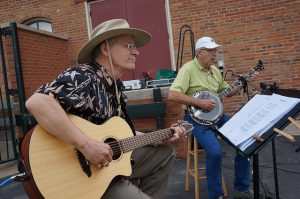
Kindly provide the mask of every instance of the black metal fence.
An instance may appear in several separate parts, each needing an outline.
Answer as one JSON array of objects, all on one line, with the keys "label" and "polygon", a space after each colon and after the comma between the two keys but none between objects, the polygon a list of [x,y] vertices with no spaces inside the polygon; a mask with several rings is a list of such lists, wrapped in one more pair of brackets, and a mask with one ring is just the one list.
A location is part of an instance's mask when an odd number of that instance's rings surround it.
[{"label": "black metal fence", "polygon": [[[28,127],[27,116],[27,112],[25,108],[25,100],[24,87],[20,54],[18,35],[17,24],[11,21],[8,26],[4,27],[0,27],[0,50],[1,62],[0,67],[1,71],[0,82],[0,164],[3,163],[18,159],[19,155],[19,144],[20,137],[16,137],[16,133],[25,135],[27,131]],[[8,49],[4,47],[4,41],[10,41],[10,45],[7,45],[11,47],[13,53],[13,57],[14,67],[9,66],[10,70],[14,68],[15,79],[12,79],[11,74],[8,78],[8,67],[5,56],[7,53],[3,52]],[[17,82],[15,88],[12,88],[13,82]]]}]

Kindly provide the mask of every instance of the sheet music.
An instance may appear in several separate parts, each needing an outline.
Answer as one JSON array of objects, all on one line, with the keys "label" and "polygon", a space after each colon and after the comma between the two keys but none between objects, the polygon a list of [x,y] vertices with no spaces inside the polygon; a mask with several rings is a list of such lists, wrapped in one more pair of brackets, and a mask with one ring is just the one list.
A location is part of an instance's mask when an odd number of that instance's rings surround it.
[{"label": "sheet music", "polygon": [[234,145],[239,147],[243,151],[255,141],[255,139],[251,137],[256,134],[260,136],[268,130],[272,126],[281,119],[281,117],[291,110],[292,108],[300,102],[300,99],[282,96],[277,94],[271,95],[255,95],[248,103],[244,105],[242,109],[231,118],[223,127],[218,130],[234,144]]}]

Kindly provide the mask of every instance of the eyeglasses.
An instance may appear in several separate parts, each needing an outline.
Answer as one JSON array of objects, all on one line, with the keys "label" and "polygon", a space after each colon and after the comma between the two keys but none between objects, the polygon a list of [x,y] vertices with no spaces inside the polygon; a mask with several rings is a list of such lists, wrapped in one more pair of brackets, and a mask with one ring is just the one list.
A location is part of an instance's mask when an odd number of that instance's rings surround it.
[{"label": "eyeglasses", "polygon": [[130,43],[126,44],[121,44],[123,45],[129,49],[130,50],[137,49],[137,48],[136,44]]},{"label": "eyeglasses", "polygon": [[204,50],[208,52],[213,52],[218,53],[219,51],[219,50],[215,48],[213,49],[202,49],[200,50]]}]

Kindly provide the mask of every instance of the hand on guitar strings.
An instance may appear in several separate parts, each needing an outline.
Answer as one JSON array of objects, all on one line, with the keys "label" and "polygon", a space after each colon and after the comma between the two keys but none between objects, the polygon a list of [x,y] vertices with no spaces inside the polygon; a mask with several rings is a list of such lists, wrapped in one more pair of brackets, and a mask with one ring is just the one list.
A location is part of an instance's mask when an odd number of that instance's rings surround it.
[{"label": "hand on guitar strings", "polygon": [[101,168],[108,166],[112,159],[113,152],[110,146],[107,144],[103,142],[99,141],[89,138],[87,138],[86,144],[82,147],[84,148],[79,149],[89,162],[94,164]]}]

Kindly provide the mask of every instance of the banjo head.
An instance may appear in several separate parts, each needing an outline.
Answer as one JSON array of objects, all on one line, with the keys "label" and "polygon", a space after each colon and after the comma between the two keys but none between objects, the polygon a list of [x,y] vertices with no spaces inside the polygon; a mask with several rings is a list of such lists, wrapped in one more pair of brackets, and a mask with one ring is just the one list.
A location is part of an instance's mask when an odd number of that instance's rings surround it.
[{"label": "banjo head", "polygon": [[189,108],[190,116],[197,122],[204,125],[211,125],[219,120],[223,112],[223,107],[221,101],[214,93],[206,91],[202,92],[199,92],[194,94],[193,97],[199,99],[214,100],[216,104],[215,108],[212,110],[208,112],[207,112],[200,108],[191,106]]}]

